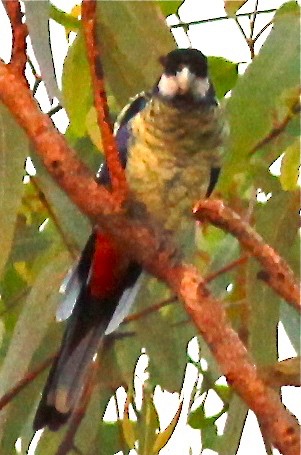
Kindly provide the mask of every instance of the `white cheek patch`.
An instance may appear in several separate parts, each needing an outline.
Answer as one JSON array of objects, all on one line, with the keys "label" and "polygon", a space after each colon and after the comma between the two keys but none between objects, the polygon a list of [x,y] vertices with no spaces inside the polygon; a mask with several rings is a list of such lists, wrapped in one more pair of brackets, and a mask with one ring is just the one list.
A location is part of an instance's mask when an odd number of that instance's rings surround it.
[{"label": "white cheek patch", "polygon": [[161,95],[167,97],[172,97],[176,95],[178,90],[178,85],[177,80],[175,76],[168,76],[164,74],[163,74],[160,79],[159,83],[158,84],[158,88]]},{"label": "white cheek patch", "polygon": [[210,87],[210,84],[208,78],[201,78],[199,77],[195,79],[195,80],[192,87],[192,91],[193,95],[197,98],[201,98],[205,97]]}]

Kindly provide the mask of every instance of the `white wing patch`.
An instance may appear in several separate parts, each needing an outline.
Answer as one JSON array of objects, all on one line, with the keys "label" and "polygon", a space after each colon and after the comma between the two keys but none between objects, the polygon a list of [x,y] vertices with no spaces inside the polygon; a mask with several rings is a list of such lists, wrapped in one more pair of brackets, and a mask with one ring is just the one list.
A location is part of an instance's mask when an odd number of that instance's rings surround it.
[{"label": "white wing patch", "polygon": [[108,335],[117,330],[120,325],[128,314],[134,302],[139,291],[144,277],[144,273],[141,273],[133,287],[127,288],[123,293],[121,297],[113,315],[105,331],[105,335]]},{"label": "white wing patch", "polygon": [[[61,322],[67,320],[71,316],[80,293],[82,289],[83,283],[82,277],[80,275],[78,269],[79,264],[78,263],[69,270],[60,287],[59,292],[63,295],[63,299],[58,308],[56,312],[56,321]],[[91,269],[87,280],[89,281]]]}]

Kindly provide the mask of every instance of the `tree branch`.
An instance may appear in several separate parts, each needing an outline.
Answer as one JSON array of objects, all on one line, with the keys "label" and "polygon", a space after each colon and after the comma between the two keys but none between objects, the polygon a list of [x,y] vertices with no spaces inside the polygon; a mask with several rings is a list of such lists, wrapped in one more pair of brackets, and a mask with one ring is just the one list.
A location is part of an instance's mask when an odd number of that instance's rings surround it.
[{"label": "tree branch", "polygon": [[28,33],[26,24],[22,23],[22,14],[18,0],[5,0],[5,7],[11,23],[12,33],[12,52],[10,64],[13,69],[18,73],[24,76],[26,61],[27,63],[26,48],[26,38]]},{"label": "tree branch", "polygon": [[88,216],[95,220],[118,241],[126,247],[127,255],[140,263],[152,274],[165,281],[183,302],[185,308],[210,348],[227,379],[234,389],[255,413],[274,446],[287,455],[299,455],[300,444],[298,424],[296,420],[283,406],[278,395],[261,381],[254,364],[236,333],[227,321],[225,311],[221,303],[211,295],[204,285],[204,281],[195,268],[181,263],[178,252],[170,240],[168,234],[159,229],[144,211],[136,209],[140,207],[132,204],[127,214],[121,212],[114,198],[107,190],[96,183],[91,173],[70,148],[64,138],[58,132],[47,115],[42,114],[24,81],[14,75],[6,65],[0,62],[0,98],[8,108],[28,135],[49,172],[60,186],[65,190],[75,204]]},{"label": "tree branch", "polygon": [[232,233],[239,241],[242,246],[251,252],[254,257],[258,260],[265,270],[259,274],[258,278],[263,280],[296,309],[301,312],[300,295],[300,290],[298,286],[292,270],[284,260],[273,248],[266,244],[256,231],[236,213],[229,208],[225,206],[221,200],[208,200],[200,201],[195,207],[194,212],[197,219],[201,221],[207,220],[224,231]]},{"label": "tree branch", "polygon": [[30,372],[23,378],[12,388],[5,394],[0,398],[0,410],[3,408],[12,400],[30,383],[50,365],[58,355],[57,353],[48,358],[34,370]]},{"label": "tree branch", "polygon": [[251,154],[255,153],[257,151],[279,136],[286,128],[291,120],[292,120],[294,116],[300,112],[301,106],[299,101],[297,101],[294,105],[289,112],[280,123],[276,126],[260,141],[254,146],[250,153]]},{"label": "tree branch", "polygon": [[116,198],[120,198],[121,203],[126,199],[128,192],[128,187],[124,171],[120,161],[116,142],[113,136],[105,88],[104,75],[101,59],[101,47],[96,32],[96,2],[89,0],[83,0],[82,5],[82,21],[86,42],[86,46],[94,94],[94,103],[97,113],[97,117],[99,128],[101,133],[103,146],[112,184],[112,188]]}]

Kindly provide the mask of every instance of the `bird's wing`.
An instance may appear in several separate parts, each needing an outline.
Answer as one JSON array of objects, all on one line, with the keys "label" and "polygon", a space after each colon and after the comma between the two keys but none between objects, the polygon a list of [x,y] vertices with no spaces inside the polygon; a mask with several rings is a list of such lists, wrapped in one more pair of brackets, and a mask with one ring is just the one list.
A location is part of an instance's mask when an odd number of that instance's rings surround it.
[{"label": "bird's wing", "polygon": [[[60,291],[63,295],[63,299],[56,312],[56,320],[63,321],[68,319],[74,310],[77,300],[85,284],[89,282],[89,276],[91,272],[91,265],[94,252],[95,242],[95,232],[92,232],[82,253],[78,261],[70,270],[61,286]],[[114,129],[114,133],[116,138],[120,159],[123,167],[126,167],[128,145],[131,133],[131,121],[147,104],[149,97],[146,93],[141,93],[131,100],[131,101],[122,111],[118,117]],[[112,322],[108,328],[108,332],[111,332],[117,328],[122,320],[125,312],[127,313],[126,308],[123,308],[122,302],[126,301],[129,302],[134,300],[134,298],[129,299],[126,295],[120,301],[113,318]],[[97,174],[97,180],[102,184],[107,185],[111,184],[107,164],[103,162]],[[136,287],[130,291],[137,295],[138,288]],[[128,288],[125,293],[129,292]]]}]

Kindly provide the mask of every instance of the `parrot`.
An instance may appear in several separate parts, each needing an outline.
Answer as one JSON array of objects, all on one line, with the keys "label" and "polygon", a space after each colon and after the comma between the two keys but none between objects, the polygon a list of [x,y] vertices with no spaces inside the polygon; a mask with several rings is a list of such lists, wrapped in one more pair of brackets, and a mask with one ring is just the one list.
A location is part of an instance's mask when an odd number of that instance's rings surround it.
[{"label": "parrot", "polygon": [[[151,90],[137,95],[121,114],[115,129],[115,134],[120,161],[124,168],[131,192],[139,202],[143,203],[153,218],[178,239],[189,224],[193,224],[192,207],[197,200],[210,195],[217,181],[221,165],[221,153],[225,135],[225,124],[220,106],[216,98],[214,88],[209,76],[207,58],[200,50],[191,48],[183,49],[177,48],[159,59],[163,69]],[[141,266],[128,258],[127,251],[106,232],[95,226],[78,261],[63,284],[64,299],[58,310],[57,319],[67,321],[59,352],[51,367],[33,422],[34,431],[46,427],[55,432],[68,421],[79,402],[94,358],[108,336],[115,332],[129,312],[141,286],[143,272]],[[110,189],[110,179],[108,167],[104,161],[97,174],[97,181]]]}]

